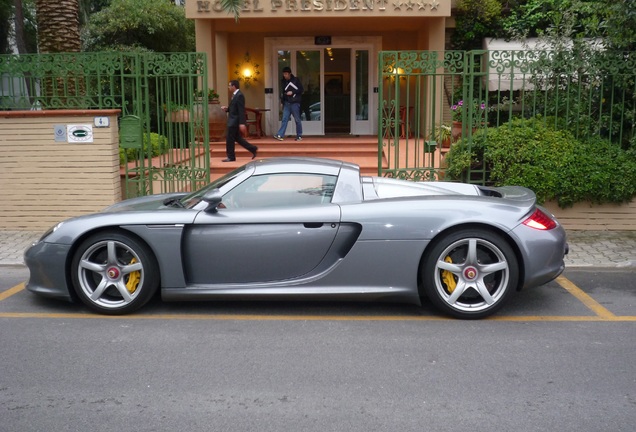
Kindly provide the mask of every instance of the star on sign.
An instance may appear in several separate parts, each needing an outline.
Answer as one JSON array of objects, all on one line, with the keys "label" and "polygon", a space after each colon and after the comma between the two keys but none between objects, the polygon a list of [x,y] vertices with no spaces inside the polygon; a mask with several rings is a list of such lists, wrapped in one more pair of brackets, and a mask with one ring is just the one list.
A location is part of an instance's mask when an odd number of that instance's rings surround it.
[{"label": "star on sign", "polygon": [[432,10],[437,10],[439,6],[439,2],[438,0],[434,0],[430,3],[431,9]]},{"label": "star on sign", "polygon": [[418,10],[425,10],[427,6],[427,3],[424,3],[423,1],[419,1],[417,2],[418,8]]}]

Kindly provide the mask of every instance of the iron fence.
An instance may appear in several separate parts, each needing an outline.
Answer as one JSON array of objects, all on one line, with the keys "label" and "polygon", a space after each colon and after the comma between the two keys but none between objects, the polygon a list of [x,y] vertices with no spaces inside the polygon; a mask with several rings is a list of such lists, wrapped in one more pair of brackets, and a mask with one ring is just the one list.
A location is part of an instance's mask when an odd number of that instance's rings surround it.
[{"label": "iron fence", "polygon": [[[473,135],[477,130],[504,127],[514,118],[539,118],[559,129],[568,129],[578,138],[599,136],[625,148],[631,147],[636,136],[636,56],[632,53],[616,53],[585,46],[559,50],[407,52],[403,51],[381,51],[379,59],[379,171],[382,175],[417,180],[433,180],[445,178],[445,158],[449,146],[442,141],[449,136],[453,145],[471,146]],[[486,165],[471,168],[463,180],[483,184],[487,182]]]},{"label": "iron fence", "polygon": [[196,95],[208,95],[205,53],[121,53],[99,52],[0,56],[0,110],[111,109],[120,109],[120,158],[125,197],[130,197],[163,192],[195,190],[210,181],[209,146],[208,103]]},{"label": "iron fence", "polygon": [[[600,136],[624,147],[630,146],[636,135],[636,59],[633,53],[612,53],[601,50],[572,49],[568,50],[465,51],[383,51],[379,55],[378,170],[381,175],[418,180],[437,180],[445,177],[445,157],[450,145],[471,146],[473,134],[478,130],[504,126],[513,118],[539,117],[557,127],[570,129],[577,137]],[[0,110],[49,109],[121,109],[120,131],[122,168],[126,197],[162,192],[193,190],[210,180],[208,105],[196,97],[197,92],[208,94],[205,53],[89,53],[0,56]],[[464,180],[482,184],[487,182],[486,166],[472,168]]]}]

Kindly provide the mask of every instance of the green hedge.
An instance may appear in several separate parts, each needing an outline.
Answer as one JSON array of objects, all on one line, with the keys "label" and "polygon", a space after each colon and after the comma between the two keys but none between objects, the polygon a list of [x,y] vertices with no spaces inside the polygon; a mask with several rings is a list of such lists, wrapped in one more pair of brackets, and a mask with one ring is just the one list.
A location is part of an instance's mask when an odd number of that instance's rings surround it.
[{"label": "green hedge", "polygon": [[472,153],[461,141],[452,145],[447,157],[448,166],[447,175],[450,179],[463,180],[467,178],[468,168],[485,164],[488,184],[496,185],[523,185],[533,190],[542,204],[547,200],[556,200],[560,207],[568,207],[577,202],[608,203],[629,202],[636,194],[636,150],[626,151],[606,140],[596,137],[580,140],[568,131],[555,129],[553,121],[540,118],[514,120],[499,127],[477,131],[473,137]]},{"label": "green hedge", "polygon": [[[168,140],[165,136],[155,133],[150,133],[151,155],[154,157],[167,153],[169,146]],[[119,155],[120,165],[123,165],[127,162],[138,159],[140,157],[138,149],[124,149],[120,147],[119,150]],[[147,157],[148,145],[148,134],[143,134],[143,139],[142,150],[144,157]]]}]

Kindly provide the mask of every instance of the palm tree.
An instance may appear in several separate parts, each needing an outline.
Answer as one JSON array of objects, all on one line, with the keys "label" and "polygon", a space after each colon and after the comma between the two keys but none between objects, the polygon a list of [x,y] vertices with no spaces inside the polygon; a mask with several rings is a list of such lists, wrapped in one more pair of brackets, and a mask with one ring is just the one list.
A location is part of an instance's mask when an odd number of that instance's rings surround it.
[{"label": "palm tree", "polygon": [[239,21],[240,10],[243,5],[244,0],[221,0],[221,5],[222,9],[229,13],[233,14],[235,18],[235,21]]},{"label": "palm tree", "polygon": [[[44,54],[75,52],[81,52],[81,44],[79,28],[79,5],[78,0],[36,0],[36,16],[39,53]],[[68,97],[83,96],[85,86],[82,78],[69,75],[64,78],[54,75],[43,80],[41,89],[43,98],[40,103],[47,108],[55,99],[57,107],[78,108],[76,101],[69,104]]]},{"label": "palm tree", "polygon": [[81,46],[79,26],[79,4],[78,0],[36,0],[36,17],[38,29],[38,45],[40,53],[75,52],[81,51]]}]

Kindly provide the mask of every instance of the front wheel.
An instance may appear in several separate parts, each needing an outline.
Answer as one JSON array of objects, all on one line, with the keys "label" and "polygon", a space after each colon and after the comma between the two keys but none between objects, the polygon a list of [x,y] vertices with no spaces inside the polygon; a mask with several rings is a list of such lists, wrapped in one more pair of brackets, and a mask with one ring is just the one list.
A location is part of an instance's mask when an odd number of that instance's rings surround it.
[{"label": "front wheel", "polygon": [[517,286],[519,274],[517,259],[512,249],[501,236],[484,230],[466,229],[448,235],[436,243],[427,256],[421,271],[424,291],[431,302],[442,311],[458,318],[467,319],[478,319],[491,315],[501,307]]},{"label": "front wheel", "polygon": [[115,231],[96,234],[88,238],[80,245],[73,258],[71,269],[74,288],[81,301],[92,310],[104,314],[114,315],[130,313],[147,303],[156,291],[159,283],[158,268],[154,257],[146,245],[133,238]]}]

